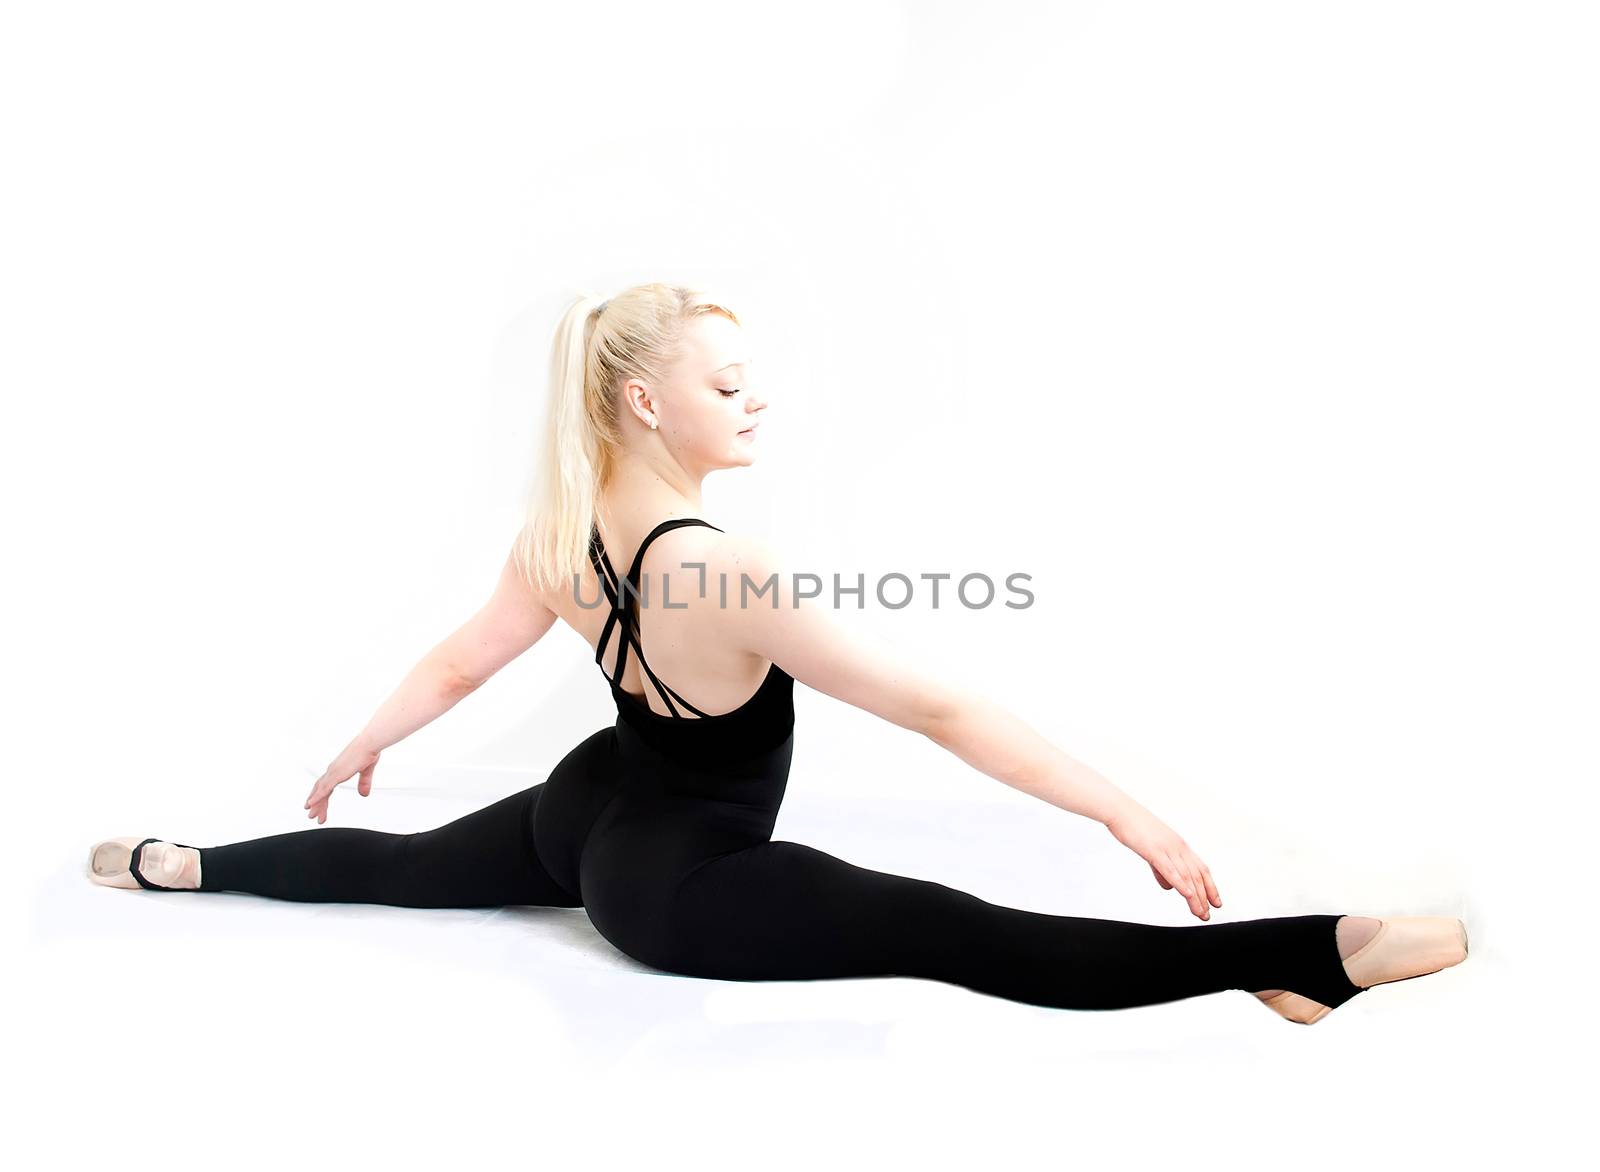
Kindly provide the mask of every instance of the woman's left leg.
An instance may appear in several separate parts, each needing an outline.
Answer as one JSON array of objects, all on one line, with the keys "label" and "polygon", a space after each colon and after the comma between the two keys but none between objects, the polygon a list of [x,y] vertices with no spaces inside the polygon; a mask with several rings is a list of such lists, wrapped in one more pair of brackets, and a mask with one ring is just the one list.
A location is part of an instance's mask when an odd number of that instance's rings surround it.
[{"label": "woman's left leg", "polygon": [[622,917],[619,948],[646,943],[645,963],[690,975],[742,980],[909,976],[933,979],[1021,1002],[1060,1008],[1107,1009],[1159,1003],[1225,990],[1287,989],[1334,1007],[1362,991],[1345,974],[1336,939],[1337,915],[1300,915],[1205,925],[1167,926],[1050,914],[997,905],[936,882],[862,868],[804,844],[776,840],[720,855],[692,869],[677,886],[657,924],[634,927]]}]

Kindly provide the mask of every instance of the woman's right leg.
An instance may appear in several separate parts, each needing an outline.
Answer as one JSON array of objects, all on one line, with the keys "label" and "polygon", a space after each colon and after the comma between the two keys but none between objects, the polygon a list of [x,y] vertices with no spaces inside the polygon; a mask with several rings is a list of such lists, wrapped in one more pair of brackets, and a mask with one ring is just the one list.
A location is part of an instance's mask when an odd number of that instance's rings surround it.
[{"label": "woman's right leg", "polygon": [[236,891],[293,901],[370,903],[427,908],[527,905],[578,907],[582,902],[547,874],[533,845],[533,824],[547,781],[424,833],[398,834],[358,828],[318,828],[201,849],[200,892]]}]

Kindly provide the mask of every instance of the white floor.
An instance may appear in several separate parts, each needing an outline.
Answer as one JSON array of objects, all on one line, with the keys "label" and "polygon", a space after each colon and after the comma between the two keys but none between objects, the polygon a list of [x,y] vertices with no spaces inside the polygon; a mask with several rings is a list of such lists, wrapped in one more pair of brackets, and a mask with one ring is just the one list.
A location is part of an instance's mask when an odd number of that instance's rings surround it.
[{"label": "white floor", "polygon": [[[284,903],[241,894],[172,895],[95,887],[81,872],[90,841],[114,832],[186,835],[188,825],[283,828],[281,818],[231,802],[123,827],[65,809],[50,834],[13,847],[31,853],[26,958],[10,1001],[8,1058],[22,1102],[14,1132],[46,1143],[53,1168],[132,1159],[136,1144],[165,1166],[340,1167],[357,1158],[405,1168],[475,1160],[687,1167],[810,1167],[823,1158],[849,1166],[1081,1165],[1099,1157],[1167,1167],[1384,1167],[1564,1150],[1580,1084],[1558,1078],[1546,1054],[1571,1043],[1582,1019],[1543,1024],[1577,988],[1534,1002],[1517,996],[1488,911],[1459,903],[1394,910],[1463,915],[1474,930],[1472,956],[1455,970],[1366,992],[1313,1028],[1285,1023],[1242,991],[1111,1013],[1048,1010],[913,979],[743,984],[664,975],[615,952],[578,909],[429,910]],[[934,878],[1013,906],[1174,924],[1192,921],[1100,827],[1033,804],[846,801],[790,795],[776,836],[807,842],[864,865]],[[1214,841],[1209,862],[1232,861],[1216,920],[1332,909],[1287,902],[1271,876],[1293,871],[1293,861],[1257,843]],[[487,802],[464,787],[336,795],[332,824],[425,829]]]}]

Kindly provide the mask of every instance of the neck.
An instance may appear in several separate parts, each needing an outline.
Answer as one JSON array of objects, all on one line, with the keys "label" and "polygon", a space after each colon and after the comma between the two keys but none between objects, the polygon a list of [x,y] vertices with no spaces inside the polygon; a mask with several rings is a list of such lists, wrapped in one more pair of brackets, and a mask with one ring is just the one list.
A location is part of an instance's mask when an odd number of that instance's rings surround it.
[{"label": "neck", "polygon": [[614,516],[658,520],[671,516],[698,516],[702,507],[701,482],[704,476],[691,474],[662,453],[644,453],[629,450],[621,455],[599,496]]}]

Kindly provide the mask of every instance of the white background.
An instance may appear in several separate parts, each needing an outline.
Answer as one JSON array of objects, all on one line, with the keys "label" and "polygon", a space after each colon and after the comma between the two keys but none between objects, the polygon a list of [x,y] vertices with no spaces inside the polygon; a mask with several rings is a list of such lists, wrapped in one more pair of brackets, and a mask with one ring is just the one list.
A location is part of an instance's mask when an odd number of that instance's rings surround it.
[{"label": "white background", "polygon": [[[417,1168],[443,1160],[793,1166],[991,1162],[1327,1166],[1563,1149],[1578,1088],[1552,1065],[1588,1047],[1596,672],[1596,18],[1586,4],[353,4],[13,4],[0,17],[6,665],[11,1016],[19,1137],[55,1167],[102,1155],[331,1168],[361,1157]],[[616,953],[577,910],[428,911],[109,891],[83,878],[89,845],[125,833],[204,845],[302,829],[309,785],[418,658],[486,599],[517,527],[538,437],[549,334],[568,299],[653,279],[713,288],[743,312],[769,410],[757,466],[709,478],[704,516],[772,539],[819,572],[1032,574],[1032,608],[878,607],[850,616],[997,699],[1167,819],[1211,865],[1225,903],[1212,922],[1317,912],[1462,916],[1473,952],[1456,970],[1366,993],[1311,1031],[1287,1024],[1239,992],[1108,1014],[1037,1009],[915,979],[746,985],[663,976]],[[1198,924],[1103,828],[1005,788],[913,735],[799,686],[795,765],[777,836],[1036,911]],[[371,799],[338,791],[328,824],[423,830],[542,780],[564,751],[615,715],[587,645],[561,627],[461,706],[385,754]]]}]

